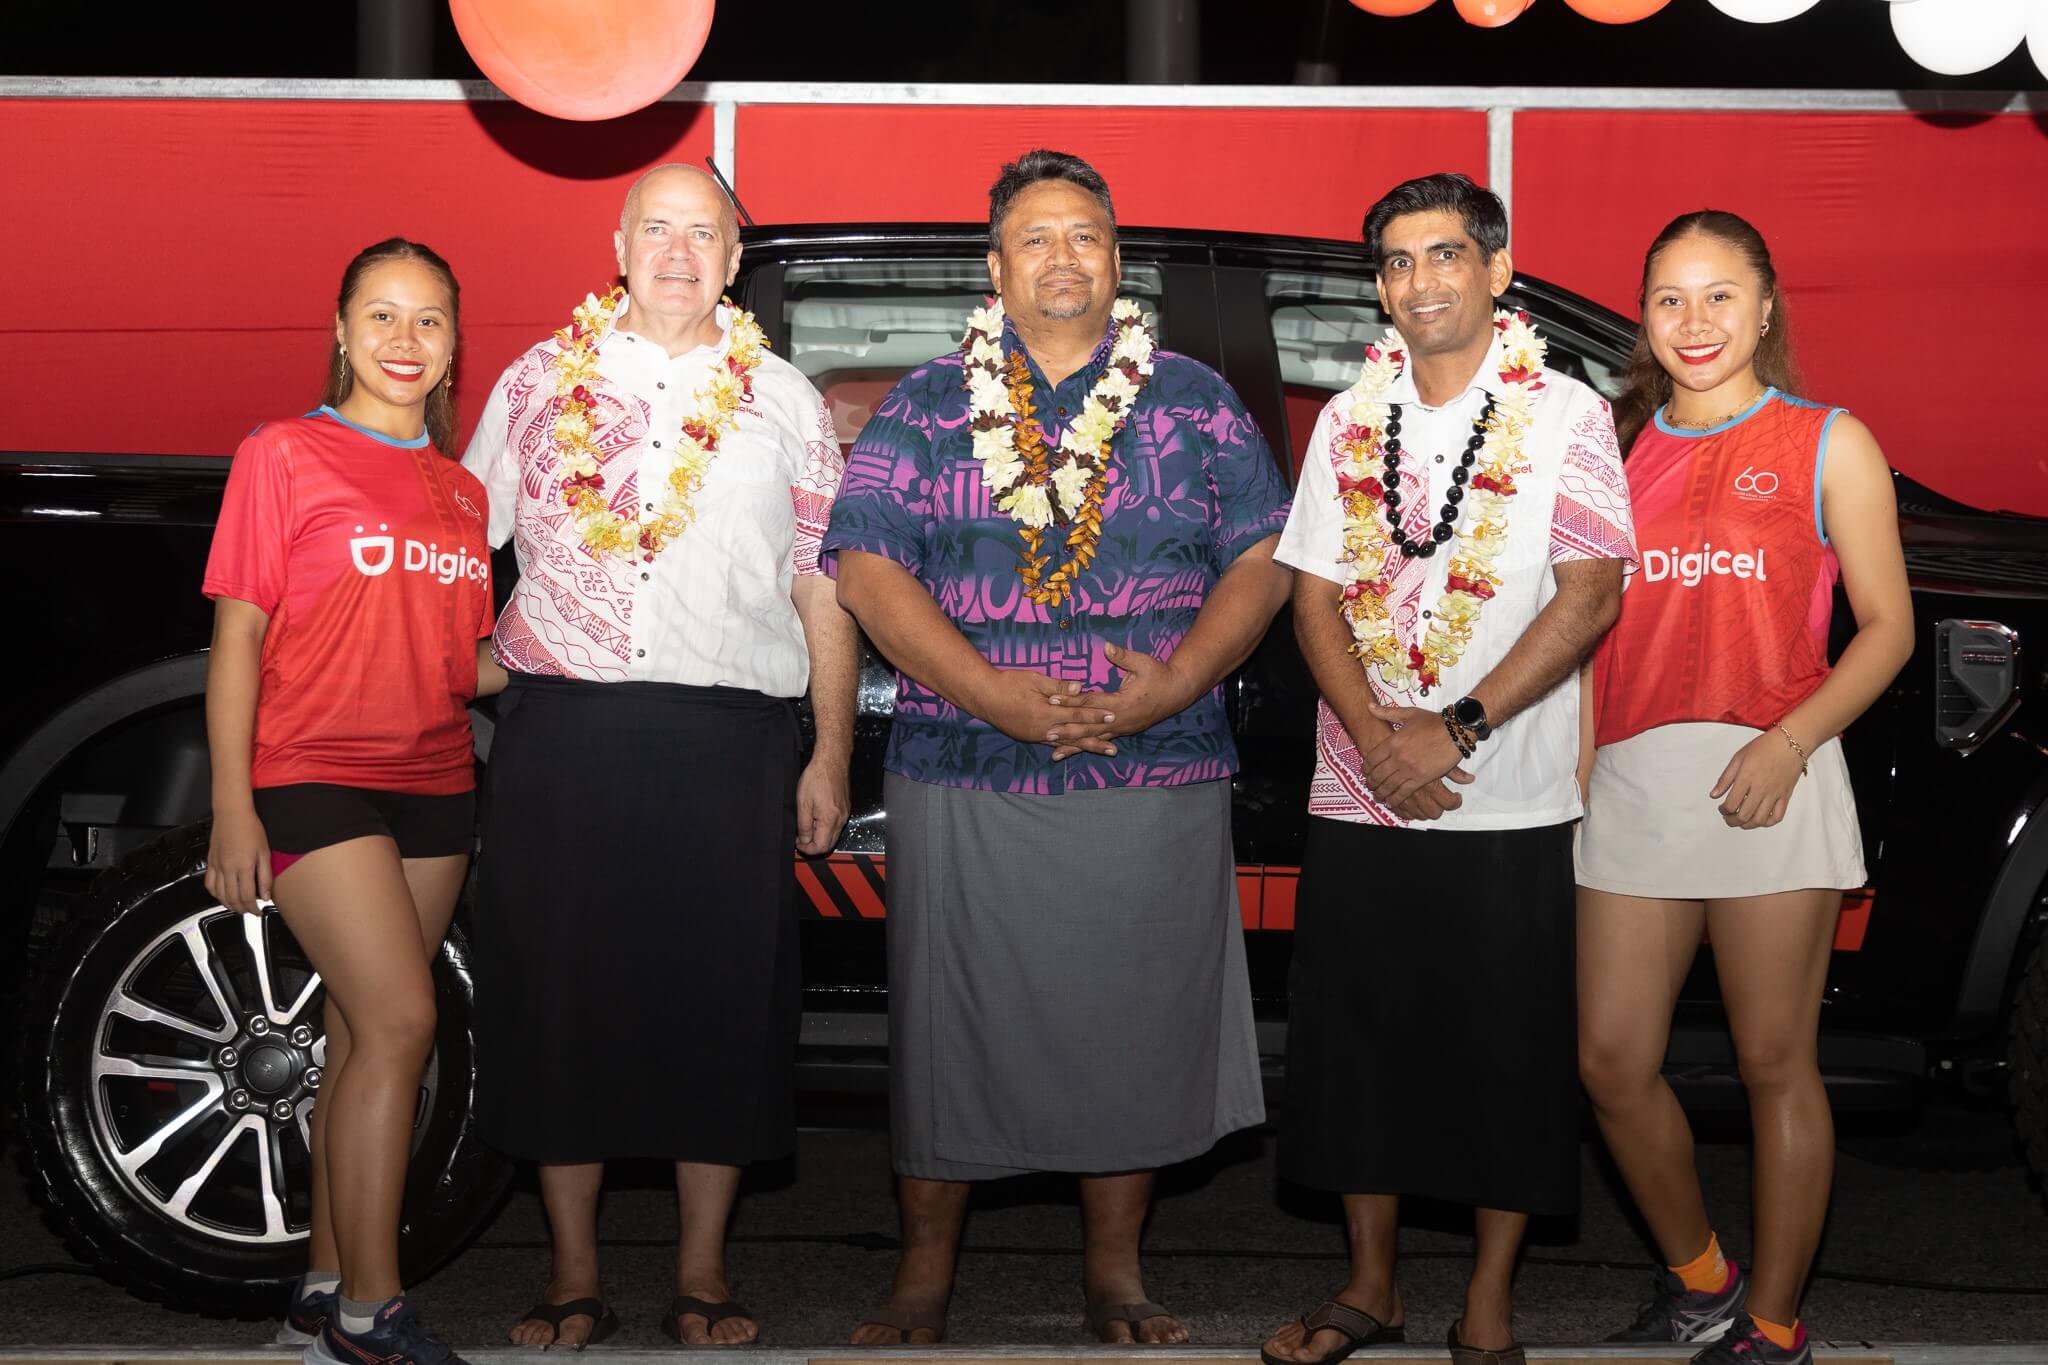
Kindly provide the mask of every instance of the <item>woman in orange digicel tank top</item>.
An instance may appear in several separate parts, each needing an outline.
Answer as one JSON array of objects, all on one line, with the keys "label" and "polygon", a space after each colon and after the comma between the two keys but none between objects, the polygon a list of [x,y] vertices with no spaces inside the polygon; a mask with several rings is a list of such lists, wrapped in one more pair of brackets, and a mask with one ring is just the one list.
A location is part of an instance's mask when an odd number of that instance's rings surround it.
[{"label": "woman in orange digicel tank top", "polygon": [[[315,412],[257,427],[235,453],[202,587],[216,607],[206,695],[214,811],[205,885],[229,909],[256,914],[271,898],[325,985],[325,1075],[294,1078],[318,1094],[310,1125],[312,1209],[308,1270],[294,1291],[279,1343],[304,1346],[307,1365],[461,1365],[411,1310],[399,1278],[397,1240],[415,1096],[437,1029],[431,969],[466,874],[474,835],[474,773],[468,700],[505,684],[486,652],[493,611],[482,485],[454,460],[449,379],[458,330],[458,287],[445,261],[425,247],[395,237],[359,252],[343,273],[325,396]],[[272,1015],[267,1025],[289,1027],[308,1020]]]},{"label": "woman in orange digicel tank top", "polygon": [[[1615,1339],[1705,1342],[1695,1361],[1796,1365],[1812,1360],[1796,1308],[1827,1209],[1833,1147],[1832,1122],[1816,1059],[1818,1016],[1842,890],[1862,885],[1866,871],[1839,733],[1875,700],[1911,654],[1913,626],[1890,472],[1869,430],[1845,412],[1798,398],[1784,302],[1764,239],[1741,217],[1711,209],[1677,218],[1653,242],[1644,265],[1643,324],[1616,415],[1643,564],[1589,670],[1581,779],[1587,798],[1577,847],[1580,1068],[1604,1136],[1669,1268],[1636,1322]],[[1753,1262],[1746,1272],[1723,1256],[1705,1207],[1686,1118],[1661,1073],[1673,1008],[1707,929],[1753,1120]],[[1839,576],[1856,617],[1857,634],[1831,668],[1827,650],[1834,585]]]}]

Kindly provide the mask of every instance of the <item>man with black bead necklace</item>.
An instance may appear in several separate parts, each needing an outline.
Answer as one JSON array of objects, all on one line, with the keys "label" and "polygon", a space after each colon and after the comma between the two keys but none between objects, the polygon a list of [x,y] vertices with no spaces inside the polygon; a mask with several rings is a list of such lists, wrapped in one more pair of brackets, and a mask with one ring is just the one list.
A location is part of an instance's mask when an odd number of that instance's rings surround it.
[{"label": "man with black bead necklace", "polygon": [[1282,1175],[1344,1196],[1351,1273],[1331,1300],[1275,1332],[1261,1353],[1268,1365],[1311,1365],[1404,1334],[1394,1263],[1399,1197],[1414,1194],[1473,1206],[1478,1254],[1449,1345],[1464,1365],[1516,1360],[1509,1282],[1529,1214],[1572,1213],[1578,1202],[1571,823],[1580,813],[1577,667],[1617,616],[1624,568],[1637,557],[1609,406],[1583,384],[1544,368],[1544,344],[1524,315],[1495,309],[1512,278],[1504,206],[1463,175],[1438,174],[1400,184],[1371,207],[1363,228],[1391,331],[1369,350],[1358,383],[1329,402],[1315,426],[1277,559],[1296,568],[1296,632],[1323,696],[1294,942]]}]

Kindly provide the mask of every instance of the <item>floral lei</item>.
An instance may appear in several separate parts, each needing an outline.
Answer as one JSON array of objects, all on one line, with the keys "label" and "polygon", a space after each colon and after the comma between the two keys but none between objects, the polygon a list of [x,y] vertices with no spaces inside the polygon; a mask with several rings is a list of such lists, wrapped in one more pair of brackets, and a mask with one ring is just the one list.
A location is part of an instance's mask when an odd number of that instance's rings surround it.
[{"label": "floral lei", "polygon": [[[1108,364],[1054,450],[1048,450],[1042,425],[1036,420],[1028,362],[1020,349],[1005,360],[1001,346],[1005,315],[999,299],[972,313],[962,343],[965,388],[971,393],[970,416],[974,455],[982,465],[982,483],[993,493],[997,508],[1019,523],[1023,545],[1018,572],[1031,601],[1050,608],[1064,601],[1097,552],[1112,440],[1127,424],[1137,397],[1153,373],[1155,345],[1139,304],[1118,298],[1112,312],[1114,331]],[[1047,575],[1052,556],[1040,550],[1046,527],[1070,526],[1064,542],[1070,558]]]},{"label": "floral lei", "polygon": [[1490,567],[1507,539],[1507,513],[1536,394],[1544,387],[1543,364],[1546,348],[1525,312],[1498,310],[1492,323],[1501,336],[1503,357],[1477,470],[1470,480],[1443,593],[1420,645],[1404,645],[1397,636],[1389,601],[1402,558],[1386,525],[1382,472],[1384,427],[1390,414],[1384,395],[1406,367],[1405,342],[1391,328],[1377,345],[1369,345],[1359,379],[1350,390],[1349,420],[1336,432],[1332,454],[1344,516],[1344,542],[1338,565],[1347,574],[1340,611],[1353,633],[1352,653],[1396,691],[1417,687],[1424,696],[1463,655],[1484,604],[1504,582]]},{"label": "floral lei", "polygon": [[639,555],[648,562],[695,521],[694,495],[700,490],[723,437],[735,427],[739,408],[753,399],[753,374],[767,348],[765,337],[752,316],[722,299],[731,316],[728,347],[705,388],[694,395],[698,408],[682,420],[673,463],[665,481],[666,495],[658,512],[653,498],[645,498],[639,517],[624,517],[610,510],[591,422],[592,393],[589,386],[598,376],[598,347],[611,330],[627,291],[616,286],[601,298],[591,294],[574,311],[571,324],[554,335],[560,351],[556,374],[558,406],[553,429],[555,450],[565,473],[560,500],[570,509],[584,546],[596,558]]}]

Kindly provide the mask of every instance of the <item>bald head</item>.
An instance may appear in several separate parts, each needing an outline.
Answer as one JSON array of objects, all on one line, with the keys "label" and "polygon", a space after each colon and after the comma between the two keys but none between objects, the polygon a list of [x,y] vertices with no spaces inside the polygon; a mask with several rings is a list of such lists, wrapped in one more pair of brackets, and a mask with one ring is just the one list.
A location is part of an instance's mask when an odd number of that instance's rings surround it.
[{"label": "bald head", "polygon": [[640,177],[628,192],[614,242],[618,265],[631,299],[633,331],[669,346],[672,354],[715,339],[720,333],[715,314],[720,299],[736,278],[741,249],[735,210],[716,180],[693,166],[670,164],[656,167]]},{"label": "bald head", "polygon": [[641,217],[643,203],[655,190],[672,188],[697,191],[715,201],[722,234],[729,243],[737,240],[739,228],[737,216],[730,199],[715,178],[702,169],[685,163],[666,163],[650,169],[637,178],[627,192],[622,207],[619,232],[630,237]]}]

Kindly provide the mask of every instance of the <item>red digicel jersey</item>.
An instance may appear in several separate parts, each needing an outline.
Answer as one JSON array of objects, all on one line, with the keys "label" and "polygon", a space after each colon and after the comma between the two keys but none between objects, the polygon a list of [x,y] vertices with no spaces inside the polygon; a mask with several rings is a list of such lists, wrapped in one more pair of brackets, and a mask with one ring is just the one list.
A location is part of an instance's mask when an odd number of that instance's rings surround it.
[{"label": "red digicel jersey", "polygon": [[1766,729],[1810,694],[1828,674],[1827,643],[1838,564],[1820,521],[1819,480],[1835,410],[1771,390],[1746,413],[1700,433],[1665,426],[1661,411],[1634,443],[1625,466],[1642,563],[1623,596],[1619,621],[1599,647],[1594,662],[1595,744],[1612,744],[1659,725],[1683,722],[1724,722]]},{"label": "red digicel jersey", "polygon": [[248,600],[271,617],[262,649],[252,768],[253,787],[321,782],[421,794],[456,794],[474,787],[468,701],[475,693],[477,639],[490,635],[494,620],[482,485],[425,441],[403,444],[355,426],[324,408],[308,417],[265,424],[243,441],[233,461],[202,587],[207,596]]}]

